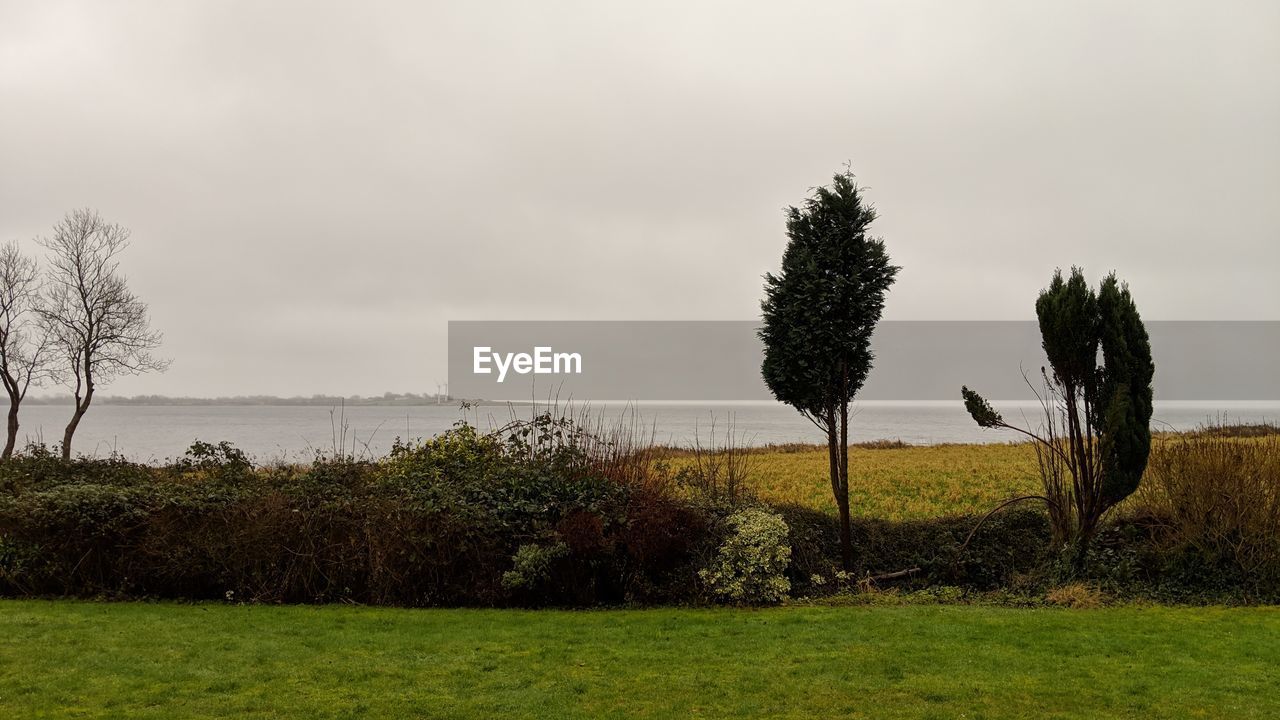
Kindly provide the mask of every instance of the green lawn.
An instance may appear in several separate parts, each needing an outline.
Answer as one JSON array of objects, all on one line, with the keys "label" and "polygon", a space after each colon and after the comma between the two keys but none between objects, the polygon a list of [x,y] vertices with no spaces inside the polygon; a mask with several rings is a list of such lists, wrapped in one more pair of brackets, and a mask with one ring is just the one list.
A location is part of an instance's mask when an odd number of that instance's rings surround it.
[{"label": "green lawn", "polygon": [[759,610],[513,611],[94,603],[59,601],[4,601],[0,603],[0,717],[475,717],[479,718],[566,717],[1082,717],[1280,717],[1280,609],[1117,608],[1097,610],[1037,610],[963,606],[827,607]]}]

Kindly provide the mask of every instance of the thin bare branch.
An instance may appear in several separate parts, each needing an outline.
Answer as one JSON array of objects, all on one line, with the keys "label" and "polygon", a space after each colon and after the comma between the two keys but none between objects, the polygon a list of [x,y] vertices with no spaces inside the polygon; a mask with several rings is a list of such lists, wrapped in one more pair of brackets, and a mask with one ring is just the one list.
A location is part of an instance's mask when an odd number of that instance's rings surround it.
[{"label": "thin bare branch", "polygon": [[38,242],[48,250],[48,276],[39,313],[51,342],[51,352],[57,356],[64,371],[62,379],[74,392],[75,412],[63,435],[63,457],[68,459],[74,430],[91,404],[96,389],[120,376],[165,370],[170,362],[153,354],[162,342],[162,334],[151,328],[148,307],[130,290],[115,258],[128,246],[129,231],[119,225],[105,222],[94,210],[72,210],[54,229],[53,235]]}]

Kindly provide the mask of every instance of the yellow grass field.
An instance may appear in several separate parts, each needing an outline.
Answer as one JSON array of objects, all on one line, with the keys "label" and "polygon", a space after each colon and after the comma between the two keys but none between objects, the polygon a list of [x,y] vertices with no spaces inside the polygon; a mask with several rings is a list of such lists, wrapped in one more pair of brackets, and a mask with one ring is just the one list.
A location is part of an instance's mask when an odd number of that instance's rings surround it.
[{"label": "yellow grass field", "polygon": [[[1009,497],[1038,491],[1040,486],[1034,448],[1028,443],[1010,444],[917,446],[896,448],[851,448],[849,459],[851,510],[854,515],[898,520],[927,518],[942,515],[982,512]],[[764,501],[792,502],[836,512],[829,480],[827,450],[820,446],[799,450],[763,451],[747,456],[748,483]]]},{"label": "yellow grass field", "polygon": [[[851,511],[856,516],[896,520],[929,518],[946,515],[983,513],[1011,497],[1042,492],[1035,450],[1031,442],[1007,444],[955,444],[924,446],[852,446],[849,452]],[[830,487],[826,446],[799,445],[742,450],[747,485],[764,501],[796,503],[833,513],[837,512]],[[1158,432],[1153,438],[1155,452],[1165,443],[1175,442],[1190,435]],[[673,469],[694,462],[687,452],[671,459]],[[1266,438],[1243,436],[1230,439],[1238,443],[1262,443]]]}]

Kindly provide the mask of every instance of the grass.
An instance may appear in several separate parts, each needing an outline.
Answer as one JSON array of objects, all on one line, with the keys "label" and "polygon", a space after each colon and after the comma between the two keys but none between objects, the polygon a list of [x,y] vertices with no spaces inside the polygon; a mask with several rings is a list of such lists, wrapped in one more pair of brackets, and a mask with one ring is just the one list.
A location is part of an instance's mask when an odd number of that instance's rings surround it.
[{"label": "grass", "polygon": [[676,609],[592,611],[405,610],[336,606],[259,606],[0,601],[0,717],[256,717],[260,718],[447,717],[467,718],[692,717],[1075,718],[1134,717],[1262,718],[1280,716],[1280,611],[1273,609],[1122,607],[1095,610],[1017,609],[972,606],[794,607],[758,611]]},{"label": "grass", "polygon": [[[1034,448],[1028,443],[1011,444],[959,444],[924,446],[852,446],[849,457],[851,510],[857,516],[899,520],[928,518],[947,515],[984,512],[1009,497],[1038,491],[1040,485]],[[828,458],[825,446],[794,445],[747,451],[743,456],[747,484],[763,501],[795,503],[826,511],[836,513],[828,476]],[[694,461],[687,454],[670,459],[673,469]]]},{"label": "grass", "polygon": [[[849,459],[851,511],[856,516],[896,520],[925,519],[948,515],[983,513],[1011,497],[1042,492],[1034,445],[1028,442],[989,444],[956,444],[913,446],[883,441],[851,446]],[[748,485],[763,501],[797,503],[834,514],[836,510],[830,487],[826,446],[797,444],[740,451]],[[1154,440],[1158,444],[1201,435],[1229,438],[1234,442],[1261,446],[1276,435],[1275,425],[1246,425],[1242,426],[1217,426],[1187,433],[1157,433]],[[694,461],[689,453],[678,453],[669,459],[674,469]]]}]

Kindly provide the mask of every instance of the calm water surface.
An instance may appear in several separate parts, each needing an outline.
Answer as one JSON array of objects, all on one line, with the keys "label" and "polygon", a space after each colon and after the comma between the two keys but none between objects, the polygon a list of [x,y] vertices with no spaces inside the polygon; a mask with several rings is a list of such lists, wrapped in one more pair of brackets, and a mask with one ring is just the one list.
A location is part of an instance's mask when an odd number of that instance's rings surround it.
[{"label": "calm water surface", "polygon": [[[377,456],[386,452],[395,438],[426,438],[445,431],[465,416],[455,405],[356,407],[333,410],[316,406],[144,406],[102,405],[93,407],[82,422],[73,444],[77,453],[103,456],[115,452],[136,460],[156,462],[181,455],[193,440],[229,441],[261,461],[310,459],[318,452],[332,452],[340,439],[342,418],[347,426],[345,447]],[[791,408],[774,404],[593,404],[588,409],[609,423],[624,417],[639,424],[659,442],[683,446],[698,442],[723,444],[728,431],[739,445],[824,441],[817,429]],[[851,441],[897,439],[914,444],[965,442],[1006,442],[1021,439],[1016,432],[978,429],[958,402],[857,403],[851,426]],[[1209,402],[1157,403],[1153,425],[1162,429],[1188,429],[1220,417],[1229,422],[1280,422],[1280,401],[1219,403]],[[72,409],[66,406],[32,405],[23,408],[20,437],[57,443]],[[528,418],[530,407],[489,406],[466,412],[466,419],[484,429],[500,426],[516,416]],[[1038,407],[1031,404],[996,404],[1008,420],[1031,426],[1038,424]]]}]

